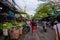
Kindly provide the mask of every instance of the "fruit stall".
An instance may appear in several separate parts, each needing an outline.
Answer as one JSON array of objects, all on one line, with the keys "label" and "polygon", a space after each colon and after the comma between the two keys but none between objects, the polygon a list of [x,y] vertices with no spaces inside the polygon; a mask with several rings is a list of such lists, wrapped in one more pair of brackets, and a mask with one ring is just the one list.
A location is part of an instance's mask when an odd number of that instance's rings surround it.
[{"label": "fruit stall", "polygon": [[[25,23],[22,20],[21,21],[18,21],[18,20],[16,21],[16,18],[15,17],[10,17],[10,16],[9,17],[5,15],[6,14],[2,15],[3,17],[0,17],[4,19],[1,19],[1,23],[0,23],[0,29],[8,29],[8,30],[11,30],[9,31],[12,37],[13,35],[14,34],[15,37],[16,30],[18,32],[19,35],[18,36],[22,35],[22,29],[23,29],[23,26]],[[12,33],[11,31],[13,31]],[[12,38],[13,38],[13,37]]]},{"label": "fruit stall", "polygon": [[[23,32],[22,30],[25,24],[24,20],[23,22],[24,18],[20,15],[18,15],[18,14],[22,13],[14,10],[16,9],[12,10],[14,9],[6,5],[0,1],[0,6],[1,4],[0,8],[3,8],[1,9],[0,10],[0,30],[2,30],[2,34],[4,34],[5,30],[3,32],[3,29],[7,29],[8,30],[7,33],[9,33],[11,39],[19,39],[20,35],[21,36]],[[17,15],[15,15],[16,12]],[[19,17],[19,21],[18,19]],[[6,9],[6,10],[5,11],[5,9]]]}]

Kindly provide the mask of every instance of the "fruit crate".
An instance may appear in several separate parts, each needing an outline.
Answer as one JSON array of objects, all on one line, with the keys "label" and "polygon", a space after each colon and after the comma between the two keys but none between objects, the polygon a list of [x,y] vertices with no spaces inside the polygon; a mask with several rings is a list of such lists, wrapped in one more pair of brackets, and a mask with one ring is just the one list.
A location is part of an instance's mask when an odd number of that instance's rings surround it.
[{"label": "fruit crate", "polygon": [[10,38],[13,39],[19,39],[20,36],[19,31],[20,30],[14,30],[10,32]]}]

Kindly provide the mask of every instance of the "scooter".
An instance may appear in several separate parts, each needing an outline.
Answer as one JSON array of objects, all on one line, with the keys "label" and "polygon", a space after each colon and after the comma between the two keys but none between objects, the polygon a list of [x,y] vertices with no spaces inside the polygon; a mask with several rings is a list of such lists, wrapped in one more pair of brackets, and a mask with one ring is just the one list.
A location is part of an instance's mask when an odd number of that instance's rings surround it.
[{"label": "scooter", "polygon": [[23,28],[23,34],[26,34],[30,32],[30,27],[25,25]]}]

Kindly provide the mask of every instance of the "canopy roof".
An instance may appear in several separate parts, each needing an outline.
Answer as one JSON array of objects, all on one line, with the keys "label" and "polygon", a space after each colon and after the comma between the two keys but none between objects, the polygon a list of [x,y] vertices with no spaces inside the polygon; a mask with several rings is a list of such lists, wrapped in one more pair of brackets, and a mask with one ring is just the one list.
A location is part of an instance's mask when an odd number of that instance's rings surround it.
[{"label": "canopy roof", "polygon": [[24,14],[28,14],[26,12],[22,12],[17,10],[15,12],[14,8],[10,7],[12,6],[6,5],[7,4],[0,1],[0,7],[3,7],[2,12],[6,12],[10,10],[11,11],[15,13]]},{"label": "canopy roof", "polygon": [[[4,2],[0,1],[0,7],[2,7],[2,12],[6,12],[10,10],[13,11],[17,9],[12,5],[11,7],[8,2]],[[12,8],[12,6],[13,6],[13,7]]]},{"label": "canopy roof", "polygon": [[16,13],[23,14],[28,14],[26,12],[22,12],[22,11],[17,10],[13,12],[15,13],[18,14]]}]

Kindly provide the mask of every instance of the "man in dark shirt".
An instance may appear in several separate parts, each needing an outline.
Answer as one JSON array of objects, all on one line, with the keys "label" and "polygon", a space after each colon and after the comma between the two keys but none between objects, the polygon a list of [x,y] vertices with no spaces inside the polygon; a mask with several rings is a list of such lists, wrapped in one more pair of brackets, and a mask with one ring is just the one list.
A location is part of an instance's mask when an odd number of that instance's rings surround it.
[{"label": "man in dark shirt", "polygon": [[32,32],[36,31],[36,24],[35,20],[32,20],[32,24],[31,22],[32,26]]}]

